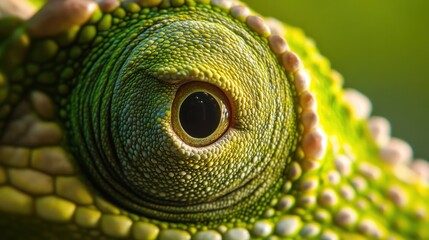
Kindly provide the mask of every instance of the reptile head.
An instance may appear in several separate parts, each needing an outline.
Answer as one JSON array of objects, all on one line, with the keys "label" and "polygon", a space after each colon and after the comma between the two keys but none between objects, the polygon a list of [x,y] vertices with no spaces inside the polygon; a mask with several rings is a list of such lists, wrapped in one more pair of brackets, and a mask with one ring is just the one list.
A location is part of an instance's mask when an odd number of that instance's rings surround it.
[{"label": "reptile head", "polygon": [[[271,239],[295,237],[333,239],[362,236],[380,238],[396,236],[397,231],[409,236],[425,237],[429,234],[423,227],[429,220],[425,214],[429,209],[423,198],[428,195],[426,180],[411,170],[405,161],[412,157],[408,145],[388,136],[388,123],[382,118],[367,119],[370,111],[370,102],[356,91],[343,91],[341,78],[300,30],[259,16],[240,2],[223,0],[140,0],[120,2],[116,0],[51,0],[28,21],[10,17],[0,21],[0,169],[0,229],[7,238],[80,238],[187,239]],[[421,197],[412,204],[408,197],[413,195]],[[429,169],[426,163],[419,162],[421,168]],[[414,219],[417,227],[409,226]],[[23,225],[28,231],[20,231]]]}]

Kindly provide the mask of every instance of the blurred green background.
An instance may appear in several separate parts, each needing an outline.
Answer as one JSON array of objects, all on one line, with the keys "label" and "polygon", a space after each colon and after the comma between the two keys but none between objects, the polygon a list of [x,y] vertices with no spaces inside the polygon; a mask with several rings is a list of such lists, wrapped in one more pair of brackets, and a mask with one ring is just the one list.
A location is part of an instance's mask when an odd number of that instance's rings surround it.
[{"label": "blurred green background", "polygon": [[359,1],[317,0],[243,0],[254,10],[265,16],[272,16],[289,24],[300,27],[315,41],[322,54],[330,60],[332,67],[342,73],[345,79],[345,86],[355,88],[367,95],[373,102],[373,115],[385,116],[391,123],[393,136],[404,139],[413,146],[415,157],[429,159],[429,10],[429,0],[421,0],[403,1],[397,0],[363,0]]}]

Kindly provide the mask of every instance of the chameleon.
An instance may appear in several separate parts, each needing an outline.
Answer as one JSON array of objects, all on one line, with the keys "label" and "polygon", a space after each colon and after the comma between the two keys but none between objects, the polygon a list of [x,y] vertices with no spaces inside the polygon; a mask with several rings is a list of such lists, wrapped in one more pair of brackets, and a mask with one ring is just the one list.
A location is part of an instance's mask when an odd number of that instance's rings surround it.
[{"label": "chameleon", "polygon": [[357,90],[343,88],[343,78],[320,53],[315,44],[301,29],[260,15],[240,1],[218,0],[51,0],[29,18],[13,16],[0,18],[0,239],[120,239],[169,240],[326,239],[429,239],[429,163],[413,160],[411,147],[404,141],[390,136],[390,123],[383,117],[371,116],[371,102]]}]

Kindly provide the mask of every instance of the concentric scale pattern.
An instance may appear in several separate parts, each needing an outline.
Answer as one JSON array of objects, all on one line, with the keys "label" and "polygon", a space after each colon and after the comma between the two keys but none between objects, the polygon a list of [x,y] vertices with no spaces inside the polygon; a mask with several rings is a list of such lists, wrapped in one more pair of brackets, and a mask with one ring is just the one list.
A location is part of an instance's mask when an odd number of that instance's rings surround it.
[{"label": "concentric scale pattern", "polygon": [[[2,239],[127,239],[162,240],[337,239],[427,239],[429,219],[429,166],[425,160],[412,160],[412,149],[405,141],[390,137],[389,121],[381,117],[370,117],[371,103],[365,96],[353,89],[342,90],[342,77],[330,68],[328,61],[319,54],[313,42],[304,36],[301,30],[258,15],[241,2],[224,0],[133,0],[121,2],[114,0],[52,0],[27,21],[16,18],[0,19],[0,230]],[[185,84],[199,93],[204,93],[223,110],[226,117],[213,119],[210,124],[225,122],[202,136],[180,133],[181,112],[176,107],[175,98]],[[177,105],[190,106],[185,99]],[[193,126],[185,126],[185,132]]]}]

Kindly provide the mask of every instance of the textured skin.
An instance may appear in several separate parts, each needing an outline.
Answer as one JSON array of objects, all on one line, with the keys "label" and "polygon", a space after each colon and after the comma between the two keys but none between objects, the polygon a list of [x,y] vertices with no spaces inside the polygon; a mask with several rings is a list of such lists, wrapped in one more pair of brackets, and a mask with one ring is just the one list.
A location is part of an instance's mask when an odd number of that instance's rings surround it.
[{"label": "textured skin", "polygon": [[[138,3],[106,4],[114,1],[100,1],[105,4],[74,14],[80,18],[66,20],[67,10],[58,15],[44,8],[45,14],[27,22],[12,18],[0,20],[0,230],[3,239],[246,239],[411,239],[429,239],[429,206],[426,200],[429,196],[428,182],[411,170],[406,146],[399,144],[399,152],[386,153],[390,140],[378,142],[369,132],[367,114],[353,108],[354,100],[348,100],[341,86],[341,77],[330,69],[329,63],[299,29],[283,25],[271,28],[286,39],[290,48],[301,60],[301,67],[312,80],[309,90],[302,92],[293,63],[293,55],[277,54],[263,25],[237,14],[221,1],[164,1],[159,7],[145,8],[158,1],[142,1]],[[221,137],[208,146],[193,147],[175,133],[173,103],[180,86],[190,82],[206,82],[222,90],[230,101],[232,112],[231,128]],[[307,109],[302,97],[308,91],[315,97],[317,126],[325,140],[307,138],[311,131],[304,117]],[[45,17],[57,20],[58,24],[44,22]]]}]

